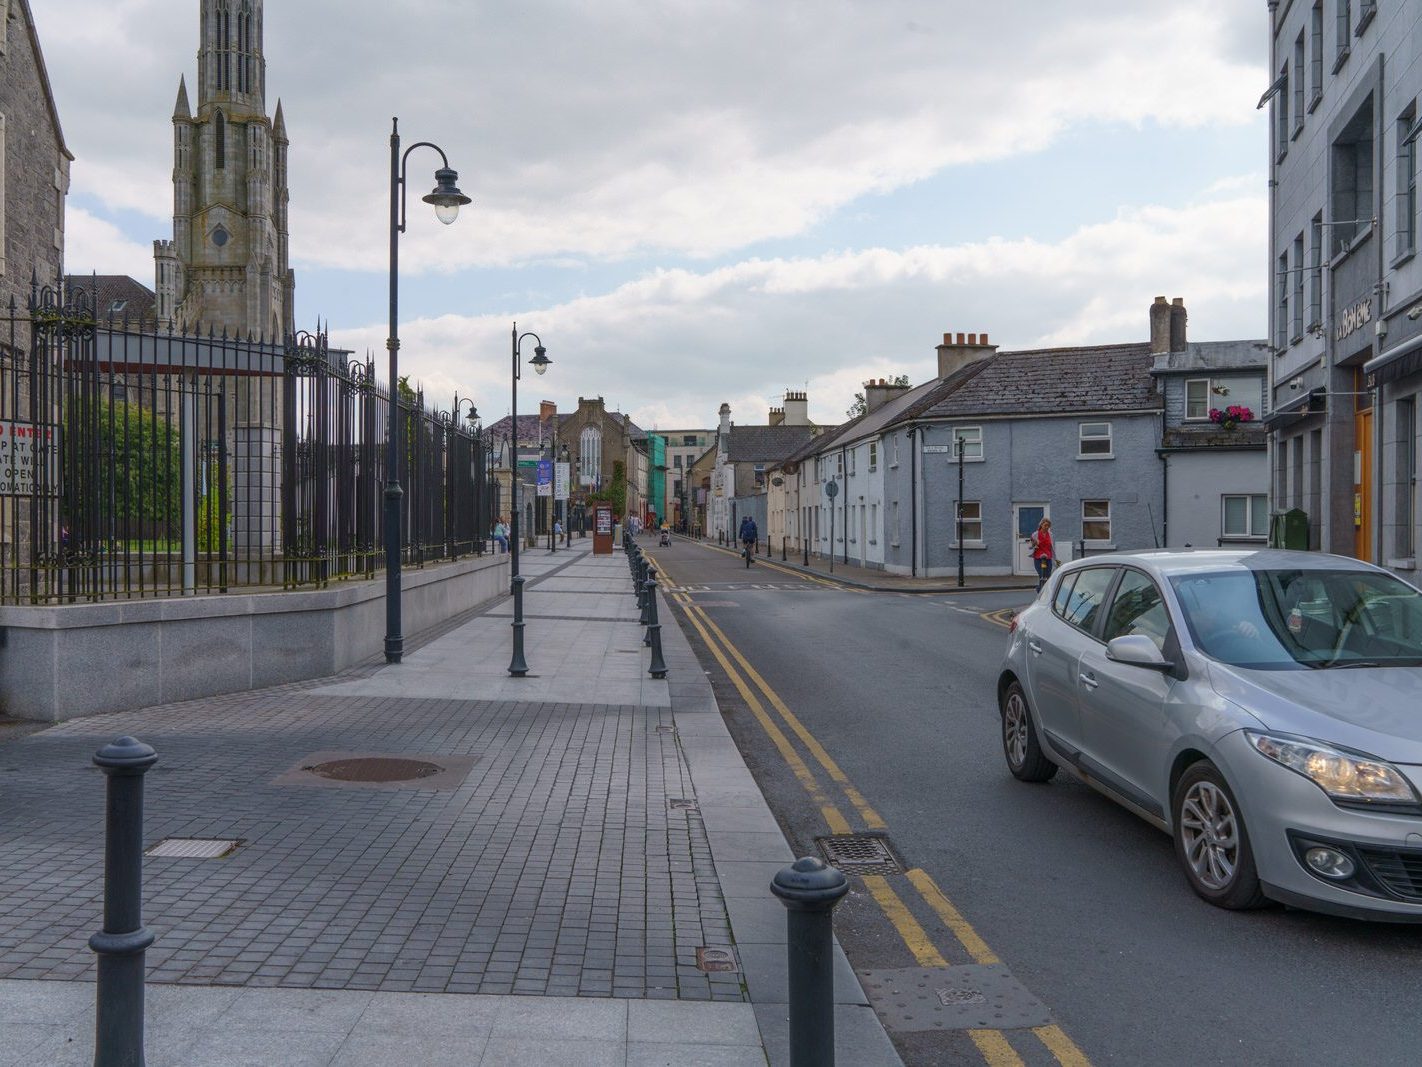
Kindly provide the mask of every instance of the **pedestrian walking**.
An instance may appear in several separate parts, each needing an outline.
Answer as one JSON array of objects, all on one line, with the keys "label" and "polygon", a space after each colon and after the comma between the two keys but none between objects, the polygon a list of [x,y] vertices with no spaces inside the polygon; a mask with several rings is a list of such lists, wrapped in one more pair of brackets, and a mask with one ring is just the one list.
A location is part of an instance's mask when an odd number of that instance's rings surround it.
[{"label": "pedestrian walking", "polygon": [[1033,564],[1039,579],[1037,587],[1038,591],[1042,589],[1053,570],[1056,558],[1051,531],[1051,520],[1044,516],[1034,534],[1027,539],[1032,549]]}]

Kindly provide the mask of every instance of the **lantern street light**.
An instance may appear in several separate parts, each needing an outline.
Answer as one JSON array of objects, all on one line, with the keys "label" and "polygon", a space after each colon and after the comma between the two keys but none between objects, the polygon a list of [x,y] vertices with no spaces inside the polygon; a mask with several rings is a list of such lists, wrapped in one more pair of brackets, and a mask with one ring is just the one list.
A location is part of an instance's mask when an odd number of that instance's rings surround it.
[{"label": "lantern street light", "polygon": [[511,363],[512,392],[511,399],[510,467],[512,472],[510,541],[511,553],[511,591],[514,597],[513,648],[508,674],[522,678],[528,671],[523,648],[522,586],[524,581],[519,570],[520,531],[519,526],[521,504],[519,498],[517,384],[521,377],[521,342],[530,336],[536,341],[534,355],[528,362],[539,376],[544,374],[551,363],[537,333],[529,332],[520,335],[515,321],[512,328]]},{"label": "lantern street light", "polygon": [[399,235],[406,230],[405,196],[407,185],[404,166],[410,153],[421,147],[433,148],[439,155],[443,165],[435,171],[436,187],[421,199],[434,207],[436,216],[445,226],[454,223],[461,207],[472,201],[457,188],[457,172],[448,166],[448,160],[442,149],[430,142],[417,142],[401,154],[397,119],[392,119],[390,189],[389,269],[389,331],[387,345],[389,356],[389,411],[386,480],[384,494],[386,565],[386,632],[384,646],[386,662],[393,664],[401,662],[403,651],[403,636],[401,627],[402,489],[400,482],[401,409],[398,364],[398,261]]}]

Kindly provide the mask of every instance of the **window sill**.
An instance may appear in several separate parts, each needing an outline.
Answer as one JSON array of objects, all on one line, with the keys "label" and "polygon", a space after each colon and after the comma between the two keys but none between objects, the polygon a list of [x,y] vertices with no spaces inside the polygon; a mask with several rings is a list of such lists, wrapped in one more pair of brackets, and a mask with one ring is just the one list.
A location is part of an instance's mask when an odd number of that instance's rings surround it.
[{"label": "window sill", "polygon": [[1274,160],[1275,164],[1281,164],[1287,156],[1288,152],[1288,144],[1286,141],[1277,151]]},{"label": "window sill", "polygon": [[1295,141],[1301,136],[1304,131],[1304,124],[1301,120],[1295,123],[1290,136],[1290,141]]},{"label": "window sill", "polygon": [[1416,562],[1415,558],[1410,557],[1399,559],[1389,559],[1387,563],[1388,569],[1412,571],[1416,569]]},{"label": "window sill", "polygon": [[1332,69],[1332,74],[1337,74],[1346,63],[1351,54],[1351,50],[1345,47],[1337,53]]},{"label": "window sill", "polygon": [[1078,543],[1081,551],[1110,552],[1116,551],[1117,546],[1113,541],[1107,540],[1095,540],[1083,539]]},{"label": "window sill", "polygon": [[1334,270],[1362,246],[1372,236],[1372,227],[1370,223],[1360,231],[1348,244],[1333,255],[1329,262],[1330,271]]},{"label": "window sill", "polygon": [[1416,254],[1416,248],[1412,247],[1401,252],[1389,263],[1390,269],[1395,269],[1408,262],[1414,258]]},{"label": "window sill", "polygon": [[1377,14],[1377,8],[1375,4],[1374,6],[1363,9],[1360,13],[1358,23],[1353,32],[1355,37],[1361,37],[1369,24],[1373,21]]},{"label": "window sill", "polygon": [[1117,457],[1113,454],[1097,454],[1085,455],[1079,454],[1076,458],[1081,461],[1112,460]]},{"label": "window sill", "polygon": [[1323,99],[1323,93],[1321,89],[1315,89],[1307,105],[1307,111],[1311,114],[1319,105]]},{"label": "window sill", "polygon": [[[974,540],[968,539],[961,544],[964,551],[978,551],[987,549],[987,542],[980,540]],[[959,544],[956,540],[949,543],[948,548],[954,551],[958,550]]]}]

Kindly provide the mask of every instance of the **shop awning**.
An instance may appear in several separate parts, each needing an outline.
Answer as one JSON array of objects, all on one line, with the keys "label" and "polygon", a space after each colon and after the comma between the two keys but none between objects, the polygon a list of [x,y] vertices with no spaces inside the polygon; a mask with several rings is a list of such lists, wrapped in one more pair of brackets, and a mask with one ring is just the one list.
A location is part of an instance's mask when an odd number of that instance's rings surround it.
[{"label": "shop awning", "polygon": [[1326,388],[1321,386],[1306,392],[1276,407],[1262,421],[1266,429],[1272,429],[1286,419],[1325,412],[1326,408]]},{"label": "shop awning", "polygon": [[1363,373],[1369,380],[1370,386],[1380,386],[1418,372],[1422,370],[1422,333],[1388,349],[1363,365]]}]

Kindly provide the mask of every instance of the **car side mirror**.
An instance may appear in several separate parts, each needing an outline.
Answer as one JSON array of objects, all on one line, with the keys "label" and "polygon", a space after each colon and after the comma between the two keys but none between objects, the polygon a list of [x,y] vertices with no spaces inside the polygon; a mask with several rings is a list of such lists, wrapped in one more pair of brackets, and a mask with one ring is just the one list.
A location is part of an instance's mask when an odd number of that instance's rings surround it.
[{"label": "car side mirror", "polygon": [[1106,648],[1106,656],[1108,660],[1134,666],[1164,671],[1173,670],[1174,664],[1166,659],[1151,639],[1143,635],[1127,635],[1114,638],[1109,641]]}]

